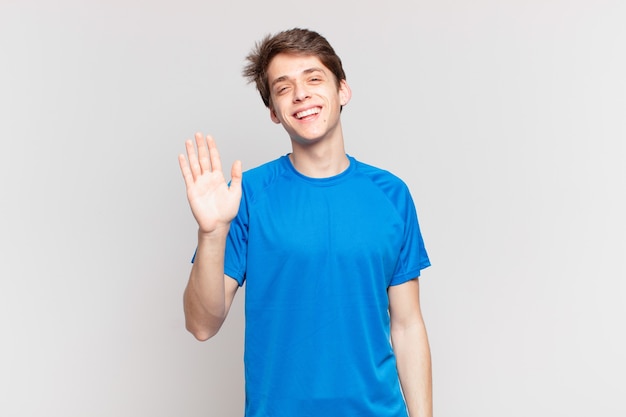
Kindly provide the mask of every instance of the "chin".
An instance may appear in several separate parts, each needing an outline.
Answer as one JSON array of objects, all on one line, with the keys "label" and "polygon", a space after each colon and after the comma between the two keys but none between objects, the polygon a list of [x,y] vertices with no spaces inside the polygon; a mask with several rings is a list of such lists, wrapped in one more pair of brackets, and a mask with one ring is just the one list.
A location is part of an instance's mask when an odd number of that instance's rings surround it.
[{"label": "chin", "polygon": [[297,137],[292,137],[292,141],[296,142],[303,145],[307,146],[316,144],[323,140],[323,137],[311,137],[295,136]]}]

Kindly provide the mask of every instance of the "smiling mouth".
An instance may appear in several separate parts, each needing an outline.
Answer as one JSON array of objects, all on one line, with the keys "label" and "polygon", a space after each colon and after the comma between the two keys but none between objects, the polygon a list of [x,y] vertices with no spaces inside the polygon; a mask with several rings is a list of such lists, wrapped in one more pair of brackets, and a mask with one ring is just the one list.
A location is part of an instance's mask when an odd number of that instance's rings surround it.
[{"label": "smiling mouth", "polygon": [[309,109],[297,113],[296,112],[295,117],[300,120],[304,118],[315,114],[319,114],[321,112],[321,108],[317,107]]}]

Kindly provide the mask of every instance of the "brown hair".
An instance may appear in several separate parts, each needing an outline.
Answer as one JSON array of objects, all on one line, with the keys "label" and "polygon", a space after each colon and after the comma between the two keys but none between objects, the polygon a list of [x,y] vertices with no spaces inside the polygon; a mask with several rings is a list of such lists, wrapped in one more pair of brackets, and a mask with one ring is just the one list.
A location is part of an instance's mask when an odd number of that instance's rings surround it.
[{"label": "brown hair", "polygon": [[246,58],[248,63],[243,70],[243,76],[247,78],[249,83],[255,83],[257,88],[266,107],[270,107],[271,102],[269,84],[267,77],[267,69],[272,59],[277,55],[281,53],[308,55],[316,56],[335,76],[338,88],[339,81],[346,79],[341,60],[327,40],[317,32],[306,29],[295,28],[280,32],[274,35],[267,35],[261,42],[257,42],[252,50]]}]

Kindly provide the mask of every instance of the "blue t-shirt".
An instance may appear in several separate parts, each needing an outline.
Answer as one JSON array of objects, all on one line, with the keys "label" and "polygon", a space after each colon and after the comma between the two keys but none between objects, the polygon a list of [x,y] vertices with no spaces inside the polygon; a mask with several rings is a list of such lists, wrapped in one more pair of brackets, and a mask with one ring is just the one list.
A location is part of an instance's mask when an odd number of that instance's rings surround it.
[{"label": "blue t-shirt", "polygon": [[225,274],[246,285],[245,369],[246,417],[407,417],[407,411],[400,388],[395,359],[390,342],[390,326],[387,289],[420,276],[420,270],[430,265],[419,228],[413,201],[405,184],[392,174],[349,158],[350,166],[339,175],[323,179],[305,177],[295,170],[287,155],[244,173],[242,199],[238,215],[232,222],[226,248]]}]

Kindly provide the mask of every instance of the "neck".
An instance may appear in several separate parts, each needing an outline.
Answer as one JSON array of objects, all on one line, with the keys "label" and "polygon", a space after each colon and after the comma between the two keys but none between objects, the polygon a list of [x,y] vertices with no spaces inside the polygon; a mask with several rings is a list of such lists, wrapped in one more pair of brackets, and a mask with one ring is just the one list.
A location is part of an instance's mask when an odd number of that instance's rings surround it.
[{"label": "neck", "polygon": [[292,164],[297,171],[306,176],[313,178],[325,178],[334,176],[339,174],[349,167],[349,163],[342,141],[340,143],[332,146],[327,143],[319,143],[314,145],[306,146],[295,143],[293,145],[293,151],[289,156]]}]

